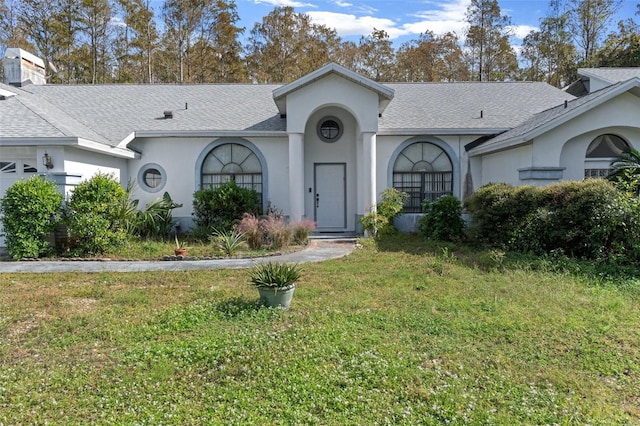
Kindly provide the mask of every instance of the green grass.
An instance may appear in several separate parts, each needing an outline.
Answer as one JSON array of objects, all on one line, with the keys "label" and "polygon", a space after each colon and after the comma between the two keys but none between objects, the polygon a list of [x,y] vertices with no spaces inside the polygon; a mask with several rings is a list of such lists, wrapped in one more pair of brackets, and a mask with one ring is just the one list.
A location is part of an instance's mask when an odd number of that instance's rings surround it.
[{"label": "green grass", "polygon": [[[108,253],[97,256],[118,259],[158,260],[166,256],[173,256],[176,246],[175,242],[163,242],[147,240],[143,241],[131,240],[125,246]],[[222,248],[214,243],[196,242],[186,242],[187,257],[194,258],[214,258],[231,257]],[[266,249],[260,250],[255,250],[249,249],[246,243],[241,243],[234,252],[232,256],[241,257],[252,257],[261,256],[275,253]],[[298,250],[302,247],[293,245],[278,251],[281,252]]]},{"label": "green grass", "polygon": [[453,247],[424,246],[418,238],[405,236],[375,244],[369,241],[347,258],[302,266],[302,276],[289,312],[258,307],[258,293],[249,285],[247,270],[142,273],[58,274],[0,274],[0,424],[313,424],[330,425],[363,424],[640,424],[640,286],[635,278],[600,278],[586,266],[558,267],[558,263]]}]

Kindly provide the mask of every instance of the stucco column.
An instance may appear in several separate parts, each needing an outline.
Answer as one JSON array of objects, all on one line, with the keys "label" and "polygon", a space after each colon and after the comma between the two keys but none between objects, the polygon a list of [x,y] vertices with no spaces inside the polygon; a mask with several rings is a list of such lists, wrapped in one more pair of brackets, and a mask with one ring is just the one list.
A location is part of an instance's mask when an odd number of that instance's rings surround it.
[{"label": "stucco column", "polygon": [[289,169],[289,201],[290,205],[289,218],[290,222],[296,222],[301,220],[304,215],[304,154],[303,133],[288,133],[289,142],[288,149],[289,157],[288,161]]},{"label": "stucco column", "polygon": [[377,202],[376,175],[376,133],[370,132],[362,132],[363,147],[364,191],[364,215],[370,211],[375,211],[375,206]]}]

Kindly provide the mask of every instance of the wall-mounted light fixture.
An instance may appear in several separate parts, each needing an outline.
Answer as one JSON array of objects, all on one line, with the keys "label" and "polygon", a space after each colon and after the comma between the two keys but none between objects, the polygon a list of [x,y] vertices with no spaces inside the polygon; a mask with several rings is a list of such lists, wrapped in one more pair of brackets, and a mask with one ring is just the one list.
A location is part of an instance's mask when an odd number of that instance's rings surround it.
[{"label": "wall-mounted light fixture", "polygon": [[42,158],[42,162],[44,166],[48,169],[50,169],[54,167],[52,162],[52,158],[45,150],[45,152]]}]

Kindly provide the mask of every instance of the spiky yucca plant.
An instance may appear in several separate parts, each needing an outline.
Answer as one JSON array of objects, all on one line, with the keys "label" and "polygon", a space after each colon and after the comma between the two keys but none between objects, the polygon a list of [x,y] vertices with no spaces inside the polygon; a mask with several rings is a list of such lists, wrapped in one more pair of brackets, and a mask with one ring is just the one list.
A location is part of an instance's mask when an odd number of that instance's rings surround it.
[{"label": "spiky yucca plant", "polygon": [[297,264],[291,264],[276,262],[269,262],[259,264],[252,268],[249,273],[250,282],[257,287],[277,287],[275,288],[286,287],[295,284],[300,277],[300,272]]}]

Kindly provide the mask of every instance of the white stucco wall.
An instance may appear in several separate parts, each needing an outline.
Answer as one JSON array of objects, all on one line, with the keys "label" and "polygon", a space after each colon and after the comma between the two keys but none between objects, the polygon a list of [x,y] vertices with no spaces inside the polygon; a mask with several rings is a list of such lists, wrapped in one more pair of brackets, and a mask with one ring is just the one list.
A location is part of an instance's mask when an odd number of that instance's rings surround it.
[{"label": "white stucco wall", "polygon": [[366,88],[331,73],[318,81],[294,91],[287,96],[287,131],[303,133],[312,114],[319,109],[327,107],[339,107],[347,110],[353,115],[361,131],[367,131],[378,132],[378,94]]},{"label": "white stucco wall", "polygon": [[601,89],[611,85],[612,83],[606,81],[594,76],[590,76],[589,79],[589,92],[594,92]]},{"label": "white stucco wall", "polygon": [[[613,133],[612,129],[637,128],[639,124],[640,111],[638,97],[628,93],[624,93],[594,108],[553,129],[535,140],[532,162],[534,166],[560,166],[561,153],[566,142],[580,135],[595,132],[599,134],[606,133]],[[584,158],[584,153],[578,161],[582,162]],[[625,133],[620,135],[624,137]]]},{"label": "white stucco wall", "polygon": [[508,150],[482,156],[481,183],[475,185],[475,189],[486,184],[501,182],[516,185],[521,185],[518,169],[531,166],[532,148],[530,144]]},{"label": "white stucco wall", "polygon": [[560,164],[566,168],[563,177],[564,180],[582,180],[584,177],[584,172],[586,168],[594,169],[603,168],[608,168],[610,164],[610,159],[585,159],[587,149],[591,142],[597,137],[603,134],[614,134],[620,136],[636,149],[640,149],[640,128],[620,127],[609,127],[588,132],[578,135],[570,139],[565,143],[561,152]]},{"label": "white stucco wall", "polygon": [[394,156],[405,144],[422,141],[432,143],[443,148],[449,147],[445,150],[450,157],[454,170],[454,186],[453,191],[455,196],[460,197],[462,193],[463,178],[467,170],[467,158],[464,146],[477,138],[477,136],[463,135],[411,135],[407,136],[378,136],[377,172],[377,181],[378,193],[384,189],[392,186],[392,171]]},{"label": "white stucco wall", "polygon": [[[351,231],[355,229],[358,215],[362,215],[366,208],[366,200],[370,187],[367,177],[368,160],[364,158],[363,143],[363,133],[368,132],[373,135],[378,129],[378,93],[368,88],[334,74],[329,74],[288,94],[286,100],[287,132],[291,134],[298,133],[304,135],[304,217],[313,218],[315,212],[314,163],[346,163],[346,216],[347,224],[345,230]],[[344,129],[342,137],[336,143],[326,143],[320,140],[316,130],[319,120],[328,116],[335,116],[342,122]]]},{"label": "white stucco wall", "polygon": [[159,138],[145,138],[137,139],[130,144],[131,148],[143,152],[140,160],[129,160],[129,174],[133,180],[137,178],[140,168],[151,163],[159,165],[166,173],[166,185],[157,192],[147,192],[138,185],[134,197],[140,200],[140,209],[168,191],[174,201],[183,204],[181,208],[174,210],[173,216],[185,226],[189,226],[192,214],[194,192],[198,190],[197,184],[201,172],[197,165],[198,158],[207,154],[219,143],[231,143],[245,141],[251,143],[267,162],[267,168],[264,172],[263,193],[265,203],[270,202],[274,207],[287,213],[289,208],[288,189],[288,143],[286,138],[250,138],[163,137]]}]

